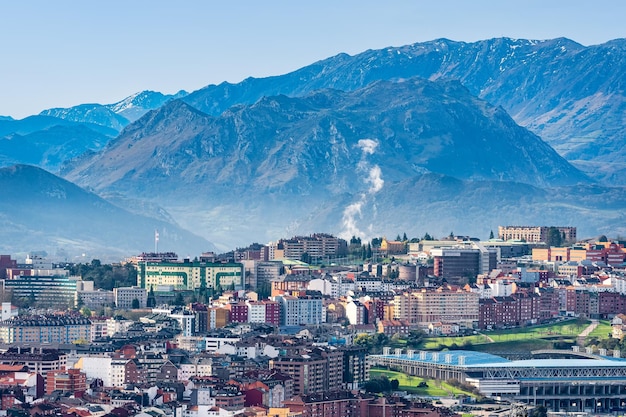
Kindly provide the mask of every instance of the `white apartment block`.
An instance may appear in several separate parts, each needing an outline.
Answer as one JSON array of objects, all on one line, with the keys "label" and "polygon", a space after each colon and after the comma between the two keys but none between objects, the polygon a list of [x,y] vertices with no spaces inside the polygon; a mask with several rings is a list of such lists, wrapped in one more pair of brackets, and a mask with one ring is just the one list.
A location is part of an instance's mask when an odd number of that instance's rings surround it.
[{"label": "white apartment block", "polygon": [[133,300],[138,300],[139,304],[139,308],[145,308],[147,304],[147,291],[145,288],[135,287],[122,287],[118,288],[113,289],[116,307],[126,309],[132,309]]}]

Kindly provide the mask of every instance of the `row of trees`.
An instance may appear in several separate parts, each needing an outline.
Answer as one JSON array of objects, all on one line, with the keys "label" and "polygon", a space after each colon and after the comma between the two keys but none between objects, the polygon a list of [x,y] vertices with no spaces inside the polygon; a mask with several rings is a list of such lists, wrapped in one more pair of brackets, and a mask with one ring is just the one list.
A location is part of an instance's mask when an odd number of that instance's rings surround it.
[{"label": "row of trees", "polygon": [[137,285],[137,271],[133,264],[102,264],[100,260],[95,259],[88,263],[71,264],[68,268],[71,275],[81,276],[83,280],[90,280],[94,281],[94,287],[106,290],[111,290],[117,287],[124,287]]},{"label": "row of trees", "polygon": [[423,331],[416,329],[410,331],[408,335],[404,336],[397,334],[393,335],[391,338],[383,333],[371,334],[361,334],[357,335],[354,341],[355,345],[363,346],[367,348],[370,354],[377,354],[381,353],[384,346],[397,347],[407,347],[417,349],[421,347],[425,341],[426,335]]}]

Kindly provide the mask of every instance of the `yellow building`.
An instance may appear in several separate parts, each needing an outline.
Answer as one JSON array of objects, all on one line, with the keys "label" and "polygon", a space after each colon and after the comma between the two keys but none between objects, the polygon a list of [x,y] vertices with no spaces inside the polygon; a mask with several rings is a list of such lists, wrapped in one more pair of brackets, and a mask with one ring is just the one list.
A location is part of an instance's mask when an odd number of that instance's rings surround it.
[{"label": "yellow building", "polygon": [[225,308],[219,307],[212,307],[208,309],[208,328],[213,329],[225,327],[230,322],[229,317],[229,310]]},{"label": "yellow building", "polygon": [[406,253],[406,246],[404,242],[398,241],[390,241],[383,237],[381,244],[380,250],[388,254],[402,254]]},{"label": "yellow building", "polygon": [[291,412],[289,408],[270,408],[267,412],[267,417],[298,417],[302,416],[302,412]]}]

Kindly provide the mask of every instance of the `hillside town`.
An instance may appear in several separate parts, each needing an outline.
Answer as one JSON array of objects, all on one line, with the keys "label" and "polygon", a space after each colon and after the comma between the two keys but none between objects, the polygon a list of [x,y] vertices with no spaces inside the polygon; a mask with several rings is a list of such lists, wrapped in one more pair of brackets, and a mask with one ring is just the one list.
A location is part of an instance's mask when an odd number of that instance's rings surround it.
[{"label": "hillside town", "polygon": [[[605,237],[580,240],[575,227],[533,226],[502,226],[486,240],[451,234],[442,238],[379,237],[366,242],[355,236],[348,241],[327,233],[290,237],[266,244],[257,243],[222,254],[206,252],[182,260],[176,253],[153,251],[130,256],[118,265],[53,263],[40,253],[31,253],[23,260],[0,254],[2,302],[0,328],[0,416],[146,417],[263,416],[431,417],[467,414],[466,407],[483,405],[483,415],[512,415],[517,406],[537,417],[548,412],[611,414],[626,410],[626,352],[621,351],[626,330],[626,240]],[[576,330],[571,342],[560,335],[544,348],[531,351],[479,351],[472,343],[496,338],[563,323]],[[440,395],[420,395],[413,389],[445,384],[459,388]],[[589,332],[607,322],[607,333],[590,344]],[[107,269],[109,280],[93,279],[93,271]],[[446,340],[464,340],[463,345],[446,344]],[[396,374],[408,379],[407,384],[392,377]],[[427,345],[437,339],[440,346]]]}]

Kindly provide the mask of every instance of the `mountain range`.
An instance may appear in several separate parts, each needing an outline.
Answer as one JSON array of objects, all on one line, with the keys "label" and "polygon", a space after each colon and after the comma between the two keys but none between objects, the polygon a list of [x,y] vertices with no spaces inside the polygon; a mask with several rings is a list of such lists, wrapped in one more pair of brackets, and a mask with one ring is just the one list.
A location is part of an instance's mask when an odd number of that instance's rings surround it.
[{"label": "mountain range", "polygon": [[593,177],[610,185],[626,185],[626,132],[623,121],[623,115],[626,108],[626,39],[618,39],[603,44],[586,47],[565,38],[542,41],[497,38],[471,43],[459,42],[442,39],[399,47],[371,50],[352,56],[340,54],[285,75],[260,79],[249,78],[238,84],[211,85],[190,94],[183,99],[194,107],[211,115],[217,115],[236,104],[250,104],[265,96],[284,94],[290,96],[304,95],[321,88],[333,88],[348,91],[360,88],[376,80],[397,80],[417,76],[428,79],[456,79],[468,88],[471,93],[505,109],[517,123],[533,131],[557,150],[560,154]]},{"label": "mountain range", "polygon": [[[500,224],[565,224],[579,226],[579,236],[625,233],[624,152],[624,39],[588,48],[566,39],[536,41],[502,38],[470,43],[441,40],[350,55],[340,54],[285,75],[208,86],[195,92],[166,96],[151,92],[140,93],[112,105],[85,104],[68,109],[51,109],[25,120],[0,119],[0,164],[28,163],[43,167],[108,200],[126,213],[193,231],[225,249],[246,243],[320,231],[370,237],[393,233],[446,235],[451,231],[485,237]],[[21,151],[17,144],[27,146],[31,153]]]}]

